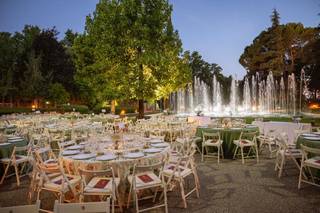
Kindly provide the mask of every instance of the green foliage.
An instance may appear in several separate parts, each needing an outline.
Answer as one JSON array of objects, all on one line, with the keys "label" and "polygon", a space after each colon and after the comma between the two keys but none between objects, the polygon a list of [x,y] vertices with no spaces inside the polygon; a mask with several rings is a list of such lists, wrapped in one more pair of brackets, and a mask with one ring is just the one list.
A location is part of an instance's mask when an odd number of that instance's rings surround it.
[{"label": "green foliage", "polygon": [[63,111],[61,112],[80,112],[81,114],[85,114],[89,113],[89,108],[87,106],[83,105],[73,105],[63,104],[59,107],[62,107],[59,109]]},{"label": "green foliage", "polygon": [[26,67],[26,71],[22,74],[24,74],[23,79],[21,79],[21,84],[20,84],[23,89],[20,94],[25,98],[33,99],[41,96],[43,91],[42,88],[44,81],[41,71],[41,56],[35,56],[34,51],[31,51],[28,57],[28,60],[25,65]]},{"label": "green foliage", "polygon": [[272,27],[275,28],[279,26],[280,24],[280,16],[279,12],[275,9],[274,8],[271,16]]},{"label": "green foliage", "polygon": [[86,20],[86,30],[84,34],[79,36],[75,41],[73,49],[75,54],[75,63],[77,67],[77,83],[87,86],[87,93],[95,97],[90,100],[98,103],[113,99],[134,99],[138,100],[153,99],[159,95],[168,95],[169,91],[174,89],[176,86],[175,80],[179,79],[178,83],[182,84],[190,81],[190,76],[182,58],[179,57],[181,50],[181,42],[177,33],[173,28],[171,21],[171,17],[172,7],[164,0],[133,0],[113,1],[101,0],[97,5],[95,11],[92,16],[88,16]]},{"label": "green foliage", "polygon": [[48,99],[55,103],[56,104],[62,104],[68,102],[68,101],[70,97],[69,93],[66,91],[62,84],[58,83],[54,83],[49,86],[48,93]]},{"label": "green foliage", "polygon": [[48,94],[49,85],[53,83],[60,83],[68,92],[74,96],[79,96],[78,90],[73,78],[75,70],[72,58],[71,46],[77,34],[73,34],[70,30],[66,32],[66,38],[59,42],[56,37],[58,33],[54,28],[43,30],[36,26],[26,25],[23,30],[12,35],[10,33],[0,32],[0,90],[3,103],[15,99],[18,103],[20,99],[27,101],[31,101],[34,99],[43,100]]},{"label": "green foliage", "polygon": [[271,71],[272,71],[274,75],[279,76],[284,74],[293,73],[299,74],[302,67],[306,65],[302,63],[303,58],[305,54],[305,49],[306,45],[313,41],[317,35],[317,31],[315,28],[305,27],[299,23],[289,23],[280,25],[279,20],[279,14],[275,9],[271,17],[272,25],[273,26],[262,32],[254,39],[252,44],[246,47],[239,60],[240,64],[247,70],[249,75],[259,72],[263,78]]}]

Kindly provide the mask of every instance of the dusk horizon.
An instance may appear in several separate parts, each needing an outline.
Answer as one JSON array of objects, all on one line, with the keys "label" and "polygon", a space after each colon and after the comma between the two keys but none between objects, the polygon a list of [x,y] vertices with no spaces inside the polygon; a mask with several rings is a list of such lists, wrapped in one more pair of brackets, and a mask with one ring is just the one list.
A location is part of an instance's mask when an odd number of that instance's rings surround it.
[{"label": "dusk horizon", "polygon": [[[196,51],[200,53],[207,62],[219,64],[223,69],[223,74],[236,76],[238,79],[242,79],[246,72],[244,68],[238,62],[240,56],[243,52],[245,47],[251,43],[254,38],[258,36],[261,31],[265,30],[271,26],[270,17],[273,9],[277,9],[280,14],[280,23],[283,24],[294,22],[302,23],[305,27],[316,27],[320,22],[320,18],[318,15],[320,8],[320,0],[310,0],[304,1],[296,0],[292,1],[288,0],[258,1],[247,0],[243,1],[199,1],[195,2],[191,0],[184,1],[176,0],[169,1],[173,6],[172,18],[175,29],[178,31],[183,44],[184,51]],[[59,33],[58,38],[62,39],[66,30],[69,29],[83,34],[86,16],[93,13],[98,0],[92,1],[41,1],[37,0],[25,1],[14,1],[4,0],[1,2],[0,15],[0,31],[6,31],[12,33],[21,31],[25,25],[36,25],[45,29],[55,27]]]}]

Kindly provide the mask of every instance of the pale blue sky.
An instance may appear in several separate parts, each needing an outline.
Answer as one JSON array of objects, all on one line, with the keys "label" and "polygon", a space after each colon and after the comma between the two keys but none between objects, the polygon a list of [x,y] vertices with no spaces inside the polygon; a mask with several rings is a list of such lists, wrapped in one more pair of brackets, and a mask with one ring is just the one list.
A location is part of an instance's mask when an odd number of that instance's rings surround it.
[{"label": "pale blue sky", "polygon": [[[320,22],[320,17],[317,15],[320,11],[320,0],[169,0],[173,5],[173,22],[175,27],[179,32],[185,50],[198,51],[209,62],[213,62],[219,64],[224,70],[225,75],[236,74],[240,79],[246,72],[238,62],[239,57],[246,45],[250,44],[255,37],[263,30],[270,26],[270,15],[274,7],[279,11],[281,18],[281,23],[294,22],[300,22],[307,26],[317,26]],[[85,20],[85,16],[94,11],[97,0],[0,0],[0,31],[6,31],[10,32],[21,31],[25,24],[37,25],[43,28],[49,28],[56,26],[61,38],[68,27],[77,32],[83,32]]]}]

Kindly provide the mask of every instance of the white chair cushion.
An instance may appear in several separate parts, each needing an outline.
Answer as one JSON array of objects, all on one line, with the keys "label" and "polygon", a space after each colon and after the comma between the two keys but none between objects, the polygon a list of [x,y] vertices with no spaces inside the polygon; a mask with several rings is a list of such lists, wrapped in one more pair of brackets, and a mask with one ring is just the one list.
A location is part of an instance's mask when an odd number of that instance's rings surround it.
[{"label": "white chair cushion", "polygon": [[[105,193],[112,192],[112,178],[102,177],[93,177],[89,182],[85,188],[84,187],[84,192],[91,193]],[[116,188],[121,180],[119,178],[114,178],[115,182]]]},{"label": "white chair cushion", "polygon": [[175,169],[177,165],[175,164],[168,164],[167,166],[166,164],[163,172],[164,175],[168,177],[169,176],[170,176],[174,173],[174,177],[183,178],[191,174],[192,172],[193,171],[189,168],[181,166],[179,166],[180,172],[179,174],[178,168],[175,172],[174,172],[174,168]]},{"label": "white chair cushion", "polygon": [[289,149],[291,150],[286,150],[285,154],[284,151],[285,150],[280,150],[280,153],[281,155],[290,156],[290,155],[296,158],[301,158],[302,156],[302,151],[299,149]]},{"label": "white chair cushion", "polygon": [[[160,179],[157,175],[152,172],[148,171],[149,172],[143,172],[135,175],[136,185],[136,187],[137,189],[142,188],[146,188],[155,186],[161,184],[161,180]],[[129,175],[128,178],[129,183],[132,184],[132,175]]]},{"label": "white chair cushion", "polygon": [[239,140],[234,140],[234,144],[241,147],[252,146],[256,145],[254,144],[255,143],[251,141],[246,139],[243,139]]},{"label": "white chair cushion", "polygon": [[[31,158],[28,156],[20,155],[16,155],[16,164],[18,164],[26,162],[31,161]],[[3,158],[1,159],[0,160],[1,162],[5,163],[9,163],[11,160],[11,158]]]},{"label": "white chair cushion", "polygon": [[206,146],[220,146],[222,144],[222,140],[214,140],[210,139],[205,141],[202,143]]},{"label": "white chair cushion", "polygon": [[320,156],[315,156],[317,157],[310,158],[304,161],[304,164],[308,166],[320,169]]},{"label": "white chair cushion", "polygon": [[[60,191],[62,186],[62,191],[65,192],[69,191],[68,185],[69,184],[65,182],[63,187],[62,184],[63,176],[61,175],[58,176],[52,179],[48,182],[44,183],[44,187],[50,189],[58,191]],[[66,175],[69,180],[70,185],[72,185],[73,186],[79,184],[81,180],[80,176],[70,175]]]}]

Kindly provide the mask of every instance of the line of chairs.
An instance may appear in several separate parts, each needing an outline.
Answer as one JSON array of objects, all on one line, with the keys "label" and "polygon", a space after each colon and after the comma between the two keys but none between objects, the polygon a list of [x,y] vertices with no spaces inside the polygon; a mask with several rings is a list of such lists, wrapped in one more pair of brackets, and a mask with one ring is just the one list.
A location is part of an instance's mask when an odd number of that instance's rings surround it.
[{"label": "line of chairs", "polygon": [[[102,170],[89,170],[85,168],[78,168],[78,175],[68,173],[66,167],[63,162],[58,159],[53,151],[50,147],[43,147],[25,146],[23,147],[15,147],[10,157],[6,160],[2,159],[1,162],[6,164],[6,171],[0,182],[3,183],[9,167],[14,166],[18,185],[20,185],[20,178],[22,173],[25,172],[25,168],[32,169],[30,186],[28,196],[29,200],[32,201],[37,193],[36,200],[41,200],[42,193],[47,192],[53,193],[56,197],[58,203],[69,202],[84,202],[86,197],[98,196],[103,200],[110,197],[111,203],[111,212],[115,211],[116,202],[121,212],[124,204],[118,191],[118,187],[120,183],[119,173],[116,175],[112,167]],[[133,199],[136,211],[140,212],[160,207],[165,209],[168,213],[167,194],[167,190],[174,190],[178,185],[180,192],[184,207],[187,208],[187,197],[195,192],[198,198],[200,187],[199,180],[194,159],[194,155],[196,151],[196,144],[190,138],[189,143],[185,142],[182,146],[174,146],[169,155],[158,162],[151,162],[146,165],[134,164],[131,174],[127,177],[130,187],[127,202],[127,207],[129,207]],[[154,193],[152,197],[154,202],[156,198],[164,200],[162,204],[156,205],[142,210],[139,206],[141,191],[153,189]],[[185,192],[185,179],[193,176],[194,186],[189,192]],[[41,209],[41,211],[50,212],[49,210]]]}]

